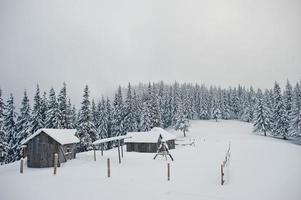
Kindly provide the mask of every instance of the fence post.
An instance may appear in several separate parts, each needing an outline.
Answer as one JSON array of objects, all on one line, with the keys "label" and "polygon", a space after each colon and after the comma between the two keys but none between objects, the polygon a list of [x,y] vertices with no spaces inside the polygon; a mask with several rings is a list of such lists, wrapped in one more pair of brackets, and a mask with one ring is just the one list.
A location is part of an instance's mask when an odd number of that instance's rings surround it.
[{"label": "fence post", "polygon": [[222,164],[221,167],[221,185],[225,184],[224,183],[224,179],[223,176],[224,178],[223,166]]},{"label": "fence post", "polygon": [[111,176],[110,165],[110,158],[107,158],[107,177],[109,178]]},{"label": "fence post", "polygon": [[96,153],[95,148],[93,148],[94,152],[94,161],[96,161]]},{"label": "fence post", "polygon": [[170,181],[170,163],[167,163],[167,180]]},{"label": "fence post", "polygon": [[23,174],[23,168],[24,162],[23,158],[21,158],[20,163],[20,173]]},{"label": "fence post", "polygon": [[57,171],[58,158],[58,154],[56,152],[54,155],[54,175],[56,175]]}]

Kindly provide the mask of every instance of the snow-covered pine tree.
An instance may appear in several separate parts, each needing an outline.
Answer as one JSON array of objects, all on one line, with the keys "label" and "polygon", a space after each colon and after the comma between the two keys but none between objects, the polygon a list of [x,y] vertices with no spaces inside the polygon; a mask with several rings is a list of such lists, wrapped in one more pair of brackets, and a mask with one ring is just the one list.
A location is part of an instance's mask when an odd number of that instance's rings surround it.
[{"label": "snow-covered pine tree", "polygon": [[44,126],[45,127],[47,115],[48,109],[48,101],[47,94],[45,91],[43,94],[43,97],[41,101],[41,113]]},{"label": "snow-covered pine tree", "polygon": [[45,127],[49,128],[53,128],[57,129],[59,128],[63,128],[61,122],[61,115],[60,117],[61,111],[60,113],[56,97],[55,91],[52,87],[49,92],[48,110],[47,113],[45,125]]},{"label": "snow-covered pine tree", "polygon": [[150,95],[150,101],[148,105],[149,106],[148,111],[149,111],[150,123],[150,128],[159,127],[163,126],[162,125],[161,116],[159,107],[158,103],[158,97],[156,92],[156,88],[154,83],[152,87],[149,83],[148,91],[151,91],[147,93]]},{"label": "snow-covered pine tree", "polygon": [[18,134],[20,138],[20,142],[28,137],[31,133],[31,111],[29,101],[26,90],[24,92],[24,96],[22,100],[20,111],[20,112],[17,118],[16,127]]},{"label": "snow-covered pine tree", "polygon": [[3,128],[4,132],[5,132],[9,149],[8,148],[8,153],[5,159],[5,163],[8,163],[13,162],[19,158],[20,154],[20,138],[16,130],[16,126],[15,121],[16,116],[14,103],[14,99],[12,94],[10,94],[10,96],[6,104],[4,121]]},{"label": "snow-covered pine tree", "polygon": [[134,105],[132,93],[132,89],[130,84],[129,82],[128,87],[126,99],[124,105],[124,128],[126,133],[129,132],[133,132],[138,130],[138,126],[136,116],[136,111]]},{"label": "snow-covered pine tree", "polygon": [[228,120],[228,118],[229,120],[231,116],[229,115],[231,114],[230,111],[229,100],[228,95],[226,90],[223,90],[222,97],[222,119]]},{"label": "snow-covered pine tree", "polygon": [[254,125],[253,123],[254,128],[253,132],[263,132],[264,134],[265,137],[268,131],[269,133],[271,130],[270,113],[270,112],[266,104],[266,99],[263,95],[260,89],[259,89],[257,93],[256,106],[255,105],[254,116]]},{"label": "snow-covered pine tree", "polygon": [[149,109],[149,105],[148,105],[150,101],[149,98],[150,98],[149,95],[144,93],[142,96],[142,107],[140,125],[140,131],[146,132],[144,131],[150,131],[151,129],[150,113]]},{"label": "snow-covered pine tree", "polygon": [[169,91],[166,91],[163,97],[162,104],[163,102],[162,111],[162,119],[163,127],[166,128],[170,126],[171,126],[172,122],[172,98],[173,100],[172,93],[172,87],[170,86],[168,90]]},{"label": "snow-covered pine tree", "polygon": [[67,127],[65,128],[69,129],[73,129],[76,128],[76,110],[74,105],[72,108],[71,100],[72,99],[68,98],[67,105]]},{"label": "snow-covered pine tree", "polygon": [[5,105],[2,97],[2,91],[0,87],[0,132],[3,128],[4,114]]},{"label": "snow-covered pine tree", "polygon": [[[113,110],[110,99],[108,97],[106,100],[106,112],[107,128],[107,134],[106,136],[107,138],[112,137],[112,118],[113,118],[112,114]],[[113,148],[112,147],[112,146],[111,142],[108,142],[107,147],[109,149]]]},{"label": "snow-covered pine tree", "polygon": [[92,120],[91,105],[89,98],[89,89],[87,85],[86,84],[84,91],[83,99],[81,103],[81,108],[79,112],[78,129],[78,134],[80,138],[80,151],[86,151],[92,149],[92,139],[95,135],[96,130]]},{"label": "snow-covered pine tree", "polygon": [[5,164],[5,160],[7,156],[9,148],[9,146],[6,141],[7,139],[4,131],[2,130],[0,130],[0,165]]},{"label": "snow-covered pine tree", "polygon": [[97,111],[99,115],[99,122],[97,127],[97,131],[99,135],[99,138],[106,138],[108,134],[108,120],[107,115],[106,102],[104,98],[103,96],[100,102],[99,101],[97,107]]},{"label": "snow-covered pine tree", "polygon": [[58,96],[57,103],[58,101],[58,109],[60,113],[59,115],[60,117],[60,123],[62,128],[68,128],[68,119],[67,100],[67,94],[66,83],[63,83],[63,87],[60,91],[60,92]]},{"label": "snow-covered pine tree", "polygon": [[190,131],[189,130],[188,127],[189,129],[189,121],[186,115],[185,116],[184,107],[182,103],[179,103],[177,109],[178,107],[177,112],[174,119],[175,119],[175,123],[174,126],[175,130],[179,130],[183,132],[184,136],[185,138],[186,136],[186,132]]},{"label": "snow-covered pine tree", "polygon": [[285,135],[289,136],[290,132],[290,125],[292,112],[293,102],[293,90],[291,85],[289,81],[287,79],[286,87],[284,91],[283,98],[285,112],[284,113],[284,119],[285,125],[284,123],[285,129]]},{"label": "snow-covered pine tree", "polygon": [[133,111],[134,117],[135,122],[133,123],[136,123],[136,131],[139,131],[141,120],[140,122],[141,118],[141,115],[142,105],[140,97],[138,96],[135,90],[133,90],[133,96],[132,94],[133,101],[132,99],[133,103],[133,107],[134,113]]},{"label": "snow-covered pine tree", "polygon": [[290,136],[295,137],[293,138],[301,137],[301,81],[300,83],[296,83],[296,86],[294,87],[293,98],[293,106],[292,111],[290,117],[291,121],[290,126]]},{"label": "snow-covered pine tree", "polygon": [[124,120],[124,107],[122,94],[121,87],[120,85],[118,88],[117,94],[116,92],[113,104],[112,121],[112,134],[115,136],[125,135]]},{"label": "snow-covered pine tree", "polygon": [[282,139],[287,139],[286,126],[286,121],[287,119],[285,117],[285,109],[282,96],[280,87],[278,83],[276,81],[274,87],[273,99],[274,103],[273,108],[273,117],[272,134],[276,136],[281,136],[284,138]]},{"label": "snow-covered pine tree", "polygon": [[213,119],[217,122],[221,117],[220,104],[217,98],[216,94],[212,94],[214,95],[212,101],[213,101],[212,104],[212,119]]},{"label": "snow-covered pine tree", "polygon": [[37,85],[36,93],[34,97],[34,102],[32,112],[31,129],[31,134],[38,130],[38,129],[43,128],[44,128],[43,109],[41,103],[42,105],[42,100],[40,96],[40,92],[39,85]]},{"label": "snow-covered pine tree", "polygon": [[91,110],[92,117],[92,121],[94,125],[95,129],[95,134],[91,136],[92,141],[98,140],[99,138],[99,134],[97,130],[98,130],[99,123],[100,119],[99,117],[99,113],[96,106],[94,99],[92,99]]}]

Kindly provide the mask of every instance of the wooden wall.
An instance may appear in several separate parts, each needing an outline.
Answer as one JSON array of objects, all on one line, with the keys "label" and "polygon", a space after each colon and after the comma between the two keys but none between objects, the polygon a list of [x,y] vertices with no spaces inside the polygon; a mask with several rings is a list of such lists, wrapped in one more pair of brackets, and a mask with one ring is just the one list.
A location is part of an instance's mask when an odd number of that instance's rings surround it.
[{"label": "wooden wall", "polygon": [[[53,139],[46,134],[45,133],[41,133],[29,141],[27,145],[27,163],[28,167],[40,168],[47,167],[53,167],[54,165],[54,154],[57,153],[59,158],[58,166],[60,166],[60,163],[67,162],[65,161],[71,159],[75,158],[76,154],[76,144],[73,144],[61,145]],[[67,153],[67,149],[69,149],[70,153]]]},{"label": "wooden wall", "polygon": [[[152,153],[156,153],[158,148],[158,144],[156,143],[126,143],[128,153],[129,152],[139,152]],[[169,148],[170,149],[175,149],[175,141],[173,140],[169,140],[168,142],[167,140],[167,144]]]}]

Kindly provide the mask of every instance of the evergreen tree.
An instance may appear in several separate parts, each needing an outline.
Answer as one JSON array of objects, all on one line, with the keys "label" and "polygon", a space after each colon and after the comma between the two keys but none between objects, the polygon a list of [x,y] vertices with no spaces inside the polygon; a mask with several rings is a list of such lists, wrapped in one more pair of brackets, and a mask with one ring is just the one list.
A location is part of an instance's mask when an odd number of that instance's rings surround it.
[{"label": "evergreen tree", "polygon": [[262,94],[261,90],[259,90],[255,109],[254,118],[254,132],[263,132],[265,137],[267,135],[265,134],[271,130],[271,124],[269,116],[270,116],[269,110],[266,104],[266,101],[263,95]]},{"label": "evergreen tree", "polygon": [[52,87],[49,93],[49,101],[47,114],[45,126],[48,128],[55,128],[55,129],[59,128],[63,128],[62,124],[61,123],[61,115],[60,117],[61,111],[60,113],[56,97],[55,92],[53,88]]},{"label": "evergreen tree", "polygon": [[0,131],[3,130],[3,126],[4,116],[4,112],[5,106],[4,102],[2,98],[2,91],[0,87]]},{"label": "evergreen tree", "polygon": [[124,120],[124,109],[122,93],[120,85],[117,92],[115,95],[114,101],[113,104],[112,122],[112,133],[116,136],[124,135],[126,132],[125,133]]},{"label": "evergreen tree", "polygon": [[25,139],[30,135],[31,127],[31,111],[29,101],[26,90],[24,92],[24,96],[21,104],[20,113],[17,119],[16,125],[17,131],[20,137],[20,142]]},{"label": "evergreen tree", "polygon": [[282,96],[280,87],[278,83],[276,81],[274,87],[273,99],[274,103],[273,108],[273,126],[272,131],[273,129],[273,135],[277,136],[281,136],[284,138],[282,139],[287,139],[286,124],[287,123],[286,120],[287,120],[285,117],[285,109]]},{"label": "evergreen tree", "polygon": [[136,112],[134,104],[134,100],[132,94],[132,89],[130,83],[128,85],[127,96],[124,105],[124,124],[125,132],[133,132],[138,130],[138,124],[135,111]]},{"label": "evergreen tree", "polygon": [[290,117],[291,121],[290,126],[290,136],[295,137],[301,137],[301,87],[300,85],[301,83],[297,83],[294,89],[293,102],[293,106],[292,111]]},{"label": "evergreen tree", "polygon": [[20,154],[20,137],[17,132],[16,130],[15,121],[16,116],[14,103],[14,99],[12,93],[7,101],[5,112],[4,122],[3,126],[4,125],[3,129],[6,135],[8,146],[9,147],[7,157],[6,155],[5,162],[8,163],[13,162],[19,158]]},{"label": "evergreen tree", "polygon": [[80,139],[80,150],[82,151],[86,151],[92,149],[92,143],[93,139],[95,139],[96,132],[95,127],[92,120],[91,105],[89,98],[89,89],[87,85],[86,84],[84,91],[83,99],[81,104],[81,108],[79,112],[79,119],[78,124],[79,122],[78,128],[78,132]]},{"label": "evergreen tree", "polygon": [[140,130],[144,132],[149,131],[150,131],[152,127],[151,128],[150,114],[149,107],[151,106],[148,105],[150,101],[149,98],[150,97],[146,94],[143,94],[142,101],[143,102],[142,105],[142,111],[140,123],[141,123],[140,126]]},{"label": "evergreen tree", "polygon": [[44,128],[43,110],[42,105],[42,100],[40,96],[40,92],[39,85],[37,85],[36,93],[34,97],[34,101],[32,113],[31,129],[31,134],[38,130],[38,129],[43,128]]},{"label": "evergreen tree", "polygon": [[186,115],[185,114],[184,109],[182,104],[179,104],[178,107],[177,112],[175,118],[175,124],[174,126],[175,130],[179,130],[183,132],[184,136],[185,138],[186,136],[186,132],[190,131],[189,130],[188,127],[189,129],[189,120],[188,120]]},{"label": "evergreen tree", "polygon": [[287,81],[286,88],[283,95],[284,109],[284,125],[285,135],[289,136],[290,128],[290,124],[292,112],[293,102],[293,94],[292,87],[288,80]]},{"label": "evergreen tree", "polygon": [[60,117],[60,123],[62,128],[68,128],[68,111],[67,98],[66,83],[63,83],[63,87],[60,91],[60,92],[58,96],[57,103],[58,101],[58,109],[60,113],[59,115]]},{"label": "evergreen tree", "polygon": [[0,130],[0,165],[5,164],[5,160],[7,156],[9,148],[9,146],[6,141],[6,136],[4,131],[2,130]]},{"label": "evergreen tree", "polygon": [[158,98],[155,90],[156,90],[155,86],[154,84],[152,88],[150,84],[149,85],[148,90],[149,100],[148,107],[149,105],[148,112],[149,110],[150,124],[150,128],[159,127],[161,127],[162,126],[161,117],[160,111],[158,103]]},{"label": "evergreen tree", "polygon": [[108,134],[108,120],[107,115],[106,102],[103,96],[102,99],[98,104],[97,108],[99,116],[99,123],[97,127],[97,132],[99,133],[99,137],[102,138],[106,138]]},{"label": "evergreen tree", "polygon": [[70,97],[68,100],[67,107],[67,124],[66,122],[67,127],[65,128],[70,129],[75,129],[76,127],[76,111],[75,106],[72,107],[71,101]]}]

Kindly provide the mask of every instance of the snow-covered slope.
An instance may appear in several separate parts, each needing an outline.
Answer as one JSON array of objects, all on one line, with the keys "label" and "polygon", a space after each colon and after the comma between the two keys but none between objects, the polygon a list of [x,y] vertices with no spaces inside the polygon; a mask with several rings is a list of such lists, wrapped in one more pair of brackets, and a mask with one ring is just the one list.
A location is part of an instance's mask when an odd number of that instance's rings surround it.
[{"label": "snow-covered slope", "polygon": [[[285,199],[292,200],[299,200],[301,196],[300,186],[301,182],[301,146],[282,140],[260,136],[252,133],[252,126],[246,123],[234,121],[223,121],[219,122],[209,121],[193,121],[191,129],[188,135],[196,139],[195,147],[191,146],[177,146],[176,150],[170,151],[175,160],[171,165],[171,182],[167,181],[167,165],[165,159],[159,157],[155,160],[152,159],[155,154],[131,153],[126,153],[121,165],[118,164],[117,149],[106,152],[103,158],[98,152],[97,162],[93,162],[93,152],[89,152],[78,154],[76,159],[62,165],[58,170],[58,174],[54,177],[52,168],[40,169],[24,168],[24,174],[19,174],[19,163],[17,162],[8,165],[0,166],[0,199],[6,200],[21,199],[41,199],[45,200],[52,199],[121,199],[157,199],[188,200],[192,199],[255,200],[281,200]],[[220,186],[220,164],[224,158],[229,141],[231,144],[231,163],[226,173],[227,179],[225,186]],[[106,178],[106,157],[111,157],[112,163],[112,178]],[[175,133],[183,140],[181,133]]]}]

